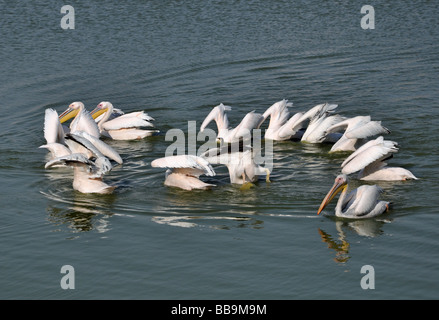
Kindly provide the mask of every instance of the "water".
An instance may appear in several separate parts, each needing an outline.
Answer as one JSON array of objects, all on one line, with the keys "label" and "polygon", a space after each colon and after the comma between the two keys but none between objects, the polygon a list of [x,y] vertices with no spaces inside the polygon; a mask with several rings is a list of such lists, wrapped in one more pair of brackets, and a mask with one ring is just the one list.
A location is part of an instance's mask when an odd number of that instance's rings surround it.
[{"label": "water", "polygon": [[[299,1],[184,1],[75,2],[75,30],[63,30],[60,26],[62,1],[8,3],[0,1],[1,111],[0,125],[1,277],[1,299],[438,299],[439,240],[437,236],[438,114],[438,3],[430,1],[408,1],[374,4],[376,18],[374,31],[360,28],[362,2],[311,4]],[[213,191],[187,192],[164,187],[164,171],[149,167],[152,160],[163,156],[171,142],[165,140],[166,131],[175,128],[187,131],[187,121],[196,119],[198,127],[212,107],[222,102],[234,107],[229,117],[233,126],[250,110],[261,112],[284,97],[294,103],[292,111],[306,110],[322,102],[338,103],[338,112],[345,116],[370,115],[392,131],[388,138],[400,143],[400,150],[390,164],[411,169],[419,181],[381,183],[384,198],[395,205],[384,217],[365,221],[343,221],[332,216],[334,205],[329,206],[325,215],[316,216],[317,209],[347,154],[329,155],[329,145],[312,145],[289,141],[275,143],[272,184],[261,181],[247,192],[229,184],[226,169],[216,166],[217,176],[208,180],[219,184]],[[105,99],[126,111],[145,110],[156,119],[159,136],[132,142],[108,141],[126,161],[105,177],[107,182],[118,185],[115,194],[102,196],[80,194],[72,190],[70,169],[44,169],[46,150],[42,150],[44,110],[50,107],[62,112],[71,101],[83,101],[89,110]],[[75,290],[63,290],[60,286],[62,265],[75,267]],[[363,265],[372,265],[375,271],[375,290],[363,290],[360,284]],[[353,187],[362,184],[354,178]]]}]

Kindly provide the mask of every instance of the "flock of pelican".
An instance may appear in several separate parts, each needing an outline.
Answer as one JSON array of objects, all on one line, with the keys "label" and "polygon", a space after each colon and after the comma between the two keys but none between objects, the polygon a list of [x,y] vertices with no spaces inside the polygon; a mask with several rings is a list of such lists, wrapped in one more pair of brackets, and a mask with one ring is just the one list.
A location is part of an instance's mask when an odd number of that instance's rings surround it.
[{"label": "flock of pelican", "polygon": [[[200,132],[204,131],[211,122],[215,122],[217,129],[217,140],[219,146],[210,149],[198,156],[192,155],[183,155],[169,156],[153,160],[150,167],[167,169],[164,185],[188,190],[213,188],[215,184],[203,182],[199,177],[203,175],[212,177],[216,175],[213,165],[227,165],[231,184],[240,184],[244,188],[251,187],[261,176],[265,176],[266,182],[270,182],[270,170],[259,165],[254,158],[254,149],[248,136],[254,129],[260,129],[261,125],[269,118],[269,123],[264,134],[265,140],[292,140],[310,143],[331,143],[332,147],[329,152],[352,152],[341,164],[341,174],[337,176],[333,186],[322,202],[318,211],[318,215],[340,191],[341,193],[335,209],[335,216],[355,219],[374,217],[389,210],[389,202],[378,200],[382,189],[376,185],[363,185],[348,193],[348,175],[356,173],[359,180],[386,181],[417,179],[408,169],[394,167],[388,167],[386,162],[399,150],[396,142],[383,139],[383,134],[389,134],[390,130],[381,125],[381,121],[372,121],[370,116],[359,116],[347,118],[334,112],[339,105],[326,103],[317,105],[307,111],[291,114],[289,109],[293,104],[284,99],[273,104],[262,114],[250,111],[235,128],[230,126],[228,115],[232,108],[221,104],[213,108],[201,124]],[[112,193],[116,187],[104,183],[103,178],[113,167],[112,162],[122,164],[123,160],[117,151],[105,142],[105,139],[122,140],[139,140],[159,133],[153,123],[154,119],[143,111],[125,113],[121,110],[114,108],[110,102],[105,101],[100,103],[89,113],[82,102],[74,102],[61,114],[50,108],[45,110],[44,131],[45,144],[40,147],[48,149],[50,158],[44,167],[68,166],[73,168],[73,188],[82,193]],[[73,118],[68,128],[64,123]]]}]

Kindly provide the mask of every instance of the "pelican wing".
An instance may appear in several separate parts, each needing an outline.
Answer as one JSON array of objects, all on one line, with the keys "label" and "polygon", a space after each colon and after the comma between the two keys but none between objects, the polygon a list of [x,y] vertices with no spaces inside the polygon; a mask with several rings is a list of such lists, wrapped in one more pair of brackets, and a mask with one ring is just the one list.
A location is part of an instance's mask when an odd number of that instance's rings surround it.
[{"label": "pelican wing", "polygon": [[61,124],[59,120],[58,113],[53,109],[49,108],[45,110],[44,131],[44,136],[47,144],[56,143],[64,143],[64,131]]},{"label": "pelican wing", "polygon": [[303,115],[303,113],[299,112],[295,114],[280,128],[278,133],[279,137],[283,138],[285,137],[289,137],[297,133],[298,129],[299,130],[303,127],[303,123],[298,121]]},{"label": "pelican wing", "polygon": [[122,165],[123,160],[117,151],[103,141],[91,135],[86,132],[76,132],[77,133],[73,134],[68,135],[78,141],[77,142],[82,144],[88,149],[94,153],[98,157],[102,157],[104,156],[109,158]]},{"label": "pelican wing", "polygon": [[147,127],[154,127],[154,125],[148,121],[153,121],[154,119],[143,112],[132,112],[134,113],[125,114],[103,123],[102,127],[107,131],[112,130],[117,130],[126,128]]},{"label": "pelican wing", "polygon": [[93,175],[92,177],[98,178],[102,176],[108,172],[111,171],[112,167],[112,166],[109,160],[105,157],[99,157],[95,160],[93,170]]},{"label": "pelican wing", "polygon": [[347,131],[357,126],[358,125],[364,124],[370,122],[371,119],[370,116],[357,116],[355,117],[346,119],[340,122],[333,125],[327,129],[327,133],[338,132],[345,130]]},{"label": "pelican wing", "polygon": [[200,128],[201,133],[204,130],[210,122],[215,120],[217,124],[218,130],[218,132],[223,129],[228,129],[229,127],[229,123],[226,111],[230,111],[232,108],[221,103],[221,104],[213,108],[211,111],[204,120]]},{"label": "pelican wing", "polygon": [[382,159],[389,155],[398,151],[397,144],[396,142],[383,140],[385,139],[381,136],[374,140],[369,141],[354,152],[342,163],[342,172],[346,174],[353,173],[362,169],[374,162]]},{"label": "pelican wing", "polygon": [[312,142],[312,143],[324,141],[328,136],[327,132],[327,128],[345,119],[339,115],[328,116],[324,115],[320,117],[314,117],[311,121],[306,130],[301,140],[304,141]]},{"label": "pelican wing", "polygon": [[47,143],[49,144],[42,145],[38,148],[45,148],[49,150],[52,155],[52,157],[57,157],[66,155],[71,154],[71,150],[69,148],[62,144],[58,143]]},{"label": "pelican wing", "polygon": [[333,104],[323,103],[325,104],[320,104],[310,109],[306,112],[303,115],[298,121],[298,122],[302,122],[309,119],[314,119],[319,118],[326,114],[333,112],[338,106],[339,105]]},{"label": "pelican wing", "polygon": [[366,216],[374,216],[374,210],[377,205],[379,196],[383,191],[381,188],[375,185],[372,186],[368,185],[364,185],[352,191],[348,196],[349,201],[346,204],[345,209],[345,214],[354,216],[359,217]]},{"label": "pelican wing", "polygon": [[105,173],[109,172],[112,168],[111,164],[106,157],[98,157],[95,162],[88,159],[84,154],[80,153],[74,153],[64,156],[58,157],[46,163],[45,166],[46,169],[55,165],[63,164],[67,165],[78,166],[78,165],[88,169],[86,171],[90,178],[101,178]]},{"label": "pelican wing", "polygon": [[[66,135],[66,140],[75,142],[85,148],[92,153],[97,157],[103,156],[103,154],[86,138],[81,134],[81,131],[79,131],[74,133],[70,133]],[[72,152],[77,153],[76,149]],[[67,144],[69,145],[68,141]]]},{"label": "pelican wing", "polygon": [[[296,125],[303,125],[304,121],[310,120],[307,129],[302,137],[302,141],[311,141],[315,140],[314,138],[310,139],[311,133],[318,127],[320,122],[326,118],[328,114],[332,113],[332,112],[339,106],[335,104],[331,104],[326,103],[317,105],[306,112],[297,120]],[[325,136],[324,132],[316,135],[320,138]],[[336,123],[332,123],[332,125]],[[322,128],[325,129],[327,128]]]},{"label": "pelican wing", "polygon": [[302,117],[297,121],[302,122],[306,120],[311,119],[316,116],[319,112],[325,105],[326,104],[320,104],[310,109],[302,115]]},{"label": "pelican wing", "polygon": [[383,134],[389,134],[390,130],[381,125],[381,121],[369,121],[369,122],[359,125],[352,129],[347,131],[346,132],[345,134],[347,138],[352,139],[364,139],[369,137],[378,135]]},{"label": "pelican wing", "polygon": [[151,162],[151,167],[170,168],[188,168],[200,170],[200,174],[204,174],[208,176],[215,176],[215,172],[209,162],[204,158],[192,155],[178,155],[176,156],[172,156],[156,159]]},{"label": "pelican wing", "polygon": [[59,157],[58,157],[46,163],[45,166],[46,169],[52,166],[62,164],[80,164],[89,166],[93,166],[93,162],[87,158],[84,154],[80,153],[74,153],[72,154],[67,155]]},{"label": "pelican wing", "polygon": [[[126,113],[128,114],[123,114],[118,117],[120,117],[124,118],[125,117],[135,117],[140,118],[147,121],[155,121],[155,119],[143,111],[133,111],[135,112]],[[119,110],[117,109],[113,109],[113,114],[114,112],[114,110]]]},{"label": "pelican wing", "polygon": [[287,102],[289,101],[284,99],[275,103],[266,110],[263,115],[264,121],[270,116],[269,128],[275,130],[279,129],[281,126],[287,122],[290,114],[288,110],[288,107],[290,107],[294,104]]},{"label": "pelican wing", "polygon": [[339,106],[336,104],[332,104],[326,103],[322,106],[318,108],[317,108],[316,112],[312,118],[319,118],[325,115],[327,115],[333,112]]},{"label": "pelican wing", "polygon": [[78,113],[78,114],[72,122],[70,127],[71,131],[71,132],[84,131],[95,137],[99,138],[100,134],[98,126],[94,119],[92,117],[90,113],[84,109],[83,112]]},{"label": "pelican wing", "polygon": [[263,115],[258,113],[255,113],[255,111],[250,111],[252,112],[247,113],[238,126],[234,129],[230,136],[229,140],[234,141],[239,139],[243,137],[247,137],[250,138],[252,129],[258,129],[264,120]]}]

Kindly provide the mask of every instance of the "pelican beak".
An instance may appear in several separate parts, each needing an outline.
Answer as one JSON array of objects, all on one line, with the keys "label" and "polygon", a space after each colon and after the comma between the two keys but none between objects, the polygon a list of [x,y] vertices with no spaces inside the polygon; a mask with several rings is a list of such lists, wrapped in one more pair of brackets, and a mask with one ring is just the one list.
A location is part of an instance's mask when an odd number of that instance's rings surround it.
[{"label": "pelican beak", "polygon": [[60,124],[61,123],[63,123],[72,118],[76,116],[79,111],[78,109],[73,109],[69,107],[63,112],[63,113],[59,115]]},{"label": "pelican beak", "polygon": [[323,209],[327,206],[338,193],[346,188],[347,186],[346,182],[341,183],[336,181],[328,193],[323,200],[318,210],[317,214],[319,215]]},{"label": "pelican beak", "polygon": [[90,113],[93,119],[95,119],[108,110],[104,109],[103,109],[99,107],[97,107],[92,111]]}]

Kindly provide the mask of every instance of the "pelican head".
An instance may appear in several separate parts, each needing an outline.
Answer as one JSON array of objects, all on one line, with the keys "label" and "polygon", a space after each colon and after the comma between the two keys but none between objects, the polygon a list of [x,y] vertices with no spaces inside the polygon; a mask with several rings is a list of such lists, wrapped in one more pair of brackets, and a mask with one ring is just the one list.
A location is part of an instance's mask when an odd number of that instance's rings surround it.
[{"label": "pelican head", "polygon": [[110,112],[113,110],[113,106],[110,102],[106,101],[103,101],[99,103],[93,111],[91,111],[91,114],[93,118],[94,120],[102,114],[108,111]]},{"label": "pelican head", "polygon": [[59,116],[60,123],[63,123],[68,120],[74,117],[83,109],[84,109],[84,104],[81,102],[72,102],[67,109],[61,114]]},{"label": "pelican head", "polygon": [[321,214],[320,213],[332,200],[340,191],[345,191],[347,187],[348,183],[348,180],[347,175],[343,174],[339,175],[335,178],[335,181],[332,187],[322,202],[318,210],[317,214]]}]

